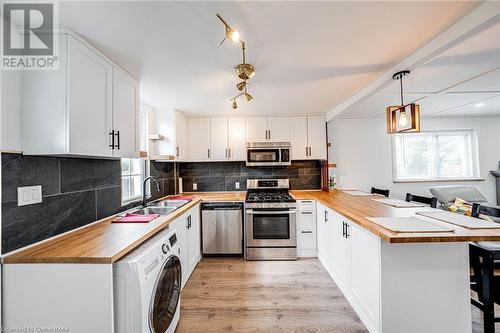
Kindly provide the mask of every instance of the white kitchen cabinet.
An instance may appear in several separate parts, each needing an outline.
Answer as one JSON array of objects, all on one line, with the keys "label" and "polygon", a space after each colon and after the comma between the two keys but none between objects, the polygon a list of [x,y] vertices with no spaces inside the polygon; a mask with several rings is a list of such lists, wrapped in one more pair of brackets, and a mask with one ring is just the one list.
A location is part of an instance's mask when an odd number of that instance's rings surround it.
[{"label": "white kitchen cabinet", "polygon": [[71,155],[95,157],[136,157],[138,149],[137,127],[139,86],[136,80],[126,74],[100,53],[76,35],[63,33],[57,36],[60,42],[59,71],[33,71],[22,73],[21,131],[23,152],[28,155]]},{"label": "white kitchen cabinet", "polygon": [[290,125],[288,117],[260,117],[256,118],[247,118],[246,122],[246,126],[247,142],[264,142],[268,141],[279,142],[286,142],[290,141]]},{"label": "white kitchen cabinet", "polygon": [[268,117],[268,141],[279,142],[290,142],[290,122],[289,117]]},{"label": "white kitchen cabinet", "polygon": [[203,161],[210,160],[211,156],[211,145],[210,138],[211,140],[210,122],[209,118],[198,118],[196,119],[189,119],[188,123],[189,125],[189,146],[188,153],[190,161]]},{"label": "white kitchen cabinet", "polygon": [[300,200],[296,202],[298,210],[296,215],[297,219],[297,253],[299,257],[314,257],[317,255],[316,226],[316,208],[314,200]]},{"label": "white kitchen cabinet", "polygon": [[210,118],[210,146],[211,150],[210,159],[215,161],[220,160],[228,160],[228,118]]},{"label": "white kitchen cabinet", "polygon": [[139,157],[139,145],[138,120],[139,100],[139,83],[127,73],[115,66],[113,72],[113,129],[113,135],[115,135],[115,149],[113,151],[114,156],[125,158]]},{"label": "white kitchen cabinet", "polygon": [[160,135],[162,139],[154,140],[149,140],[149,145],[148,156],[153,159],[162,159],[163,156],[172,156],[177,160],[182,161],[187,159],[187,121],[184,115],[178,111],[166,110],[152,110],[153,115],[148,124],[148,135]]},{"label": "white kitchen cabinet", "polygon": [[229,160],[246,160],[246,151],[245,128],[245,119],[240,117],[236,117],[232,118],[228,118],[228,138],[229,156]]},{"label": "white kitchen cabinet", "polygon": [[246,118],[246,134],[247,142],[261,142],[268,141],[268,121],[267,117],[260,117],[256,118]]},{"label": "white kitchen cabinet", "polygon": [[329,260],[331,266],[334,270],[339,280],[337,283],[342,283],[345,287],[349,287],[350,283],[351,249],[351,222],[344,218],[339,214],[335,212],[331,212],[332,216],[332,249]]},{"label": "white kitchen cabinet", "polygon": [[325,160],[327,157],[326,148],[327,150],[326,143],[327,142],[326,135],[326,124],[324,116],[308,116],[307,119],[308,147],[309,145],[309,159],[316,159]]},{"label": "white kitchen cabinet", "polygon": [[317,244],[318,256],[328,262],[328,258],[330,257],[332,237],[332,218],[333,218],[331,210],[326,207],[322,204],[318,202],[317,205]]},{"label": "white kitchen cabinet", "polygon": [[194,270],[196,266],[201,259],[200,209],[200,205],[196,205],[187,212],[183,214],[177,219],[170,223],[169,228],[175,230],[177,235],[179,252],[178,255],[181,262],[182,276],[182,289]]},{"label": "white kitchen cabinet", "polygon": [[187,120],[185,116],[180,112],[176,111],[174,115],[174,129],[175,133],[174,138],[175,136],[174,150],[174,154],[177,159],[181,161],[186,160],[188,156],[187,152],[188,148],[188,129]]},{"label": "white kitchen cabinet", "polygon": [[190,276],[196,267],[196,266],[201,259],[201,236],[200,205],[197,205],[188,212],[187,216],[188,244],[188,255],[189,267],[188,276]]},{"label": "white kitchen cabinet", "polygon": [[290,117],[290,139],[292,151],[291,160],[303,160],[309,158],[308,153],[308,132],[307,119],[306,115],[301,117]]},{"label": "white kitchen cabinet", "polygon": [[326,123],[323,116],[304,116],[300,117],[290,117],[290,140],[292,147],[292,160],[311,159],[326,159]]}]

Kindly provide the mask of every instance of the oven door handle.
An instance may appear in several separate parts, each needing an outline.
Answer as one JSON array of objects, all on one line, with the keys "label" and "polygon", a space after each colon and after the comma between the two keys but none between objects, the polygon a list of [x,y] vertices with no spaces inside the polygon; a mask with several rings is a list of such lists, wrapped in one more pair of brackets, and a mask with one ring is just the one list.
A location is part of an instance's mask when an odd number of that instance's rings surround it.
[{"label": "oven door handle", "polygon": [[277,211],[260,211],[250,210],[246,210],[247,215],[248,214],[255,215],[273,215],[290,214],[296,214],[296,210]]}]

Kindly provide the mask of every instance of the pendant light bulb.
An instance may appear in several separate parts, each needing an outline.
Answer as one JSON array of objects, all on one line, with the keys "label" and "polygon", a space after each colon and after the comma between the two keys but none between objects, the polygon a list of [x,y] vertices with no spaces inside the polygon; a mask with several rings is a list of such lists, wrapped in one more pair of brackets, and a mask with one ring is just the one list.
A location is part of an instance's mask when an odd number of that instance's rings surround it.
[{"label": "pendant light bulb", "polygon": [[246,82],[244,81],[242,81],[237,84],[237,88],[239,91],[243,91],[246,87]]},{"label": "pendant light bulb", "polygon": [[399,126],[404,127],[406,127],[408,124],[408,117],[406,113],[406,111],[401,111],[399,115]]},{"label": "pendant light bulb", "polygon": [[237,109],[238,105],[236,101],[236,99],[233,99],[232,105],[231,105],[233,109]]}]

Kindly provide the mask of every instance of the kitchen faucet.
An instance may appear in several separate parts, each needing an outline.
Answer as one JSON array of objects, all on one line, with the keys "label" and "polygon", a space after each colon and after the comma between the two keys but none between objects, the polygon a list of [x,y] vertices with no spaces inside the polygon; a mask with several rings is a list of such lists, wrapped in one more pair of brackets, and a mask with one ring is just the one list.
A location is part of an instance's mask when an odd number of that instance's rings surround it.
[{"label": "kitchen faucet", "polygon": [[147,202],[146,185],[148,180],[153,180],[155,181],[157,186],[157,190],[160,191],[160,184],[159,179],[153,176],[148,176],[150,177],[145,178],[143,182],[143,193],[142,206],[145,207],[147,206]]}]

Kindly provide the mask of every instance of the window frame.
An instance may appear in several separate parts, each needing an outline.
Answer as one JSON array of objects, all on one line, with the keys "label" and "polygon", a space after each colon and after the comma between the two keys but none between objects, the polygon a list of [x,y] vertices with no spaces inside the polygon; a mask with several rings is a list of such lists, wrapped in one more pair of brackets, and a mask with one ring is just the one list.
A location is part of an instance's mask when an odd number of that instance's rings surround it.
[{"label": "window frame", "polygon": [[[127,198],[123,198],[123,194],[124,178],[128,178],[127,177],[131,180],[133,176],[141,176],[141,185],[144,181],[144,180],[148,175],[147,161],[143,159],[139,158],[122,158],[120,161],[121,168],[120,173],[121,171],[121,186],[122,190],[121,197],[121,205],[124,206],[129,204],[132,203],[141,201],[143,196],[142,190],[142,186],[140,189],[140,193],[141,192],[139,195]],[[126,176],[124,176],[122,166],[123,160],[126,160],[124,159],[133,160],[140,160],[142,165],[142,172],[141,174],[137,173],[130,174]],[[149,192],[146,188],[146,194],[150,193]],[[130,181],[129,184],[131,183]]]},{"label": "window frame", "polygon": [[[477,128],[471,129],[422,131],[418,133],[404,133],[394,134],[391,139],[392,151],[392,163],[393,183],[399,183],[426,182],[438,182],[461,181],[475,181],[484,180],[481,176],[481,171],[479,163],[479,132]],[[398,173],[398,154],[396,141],[401,137],[408,136],[417,136],[420,135],[430,135],[432,140],[431,147],[431,177],[413,178],[399,178]],[[437,177],[437,149],[436,141],[438,136],[450,135],[466,135],[468,142],[466,149],[467,159],[471,173],[469,175],[462,177],[455,176],[449,177]]]}]

